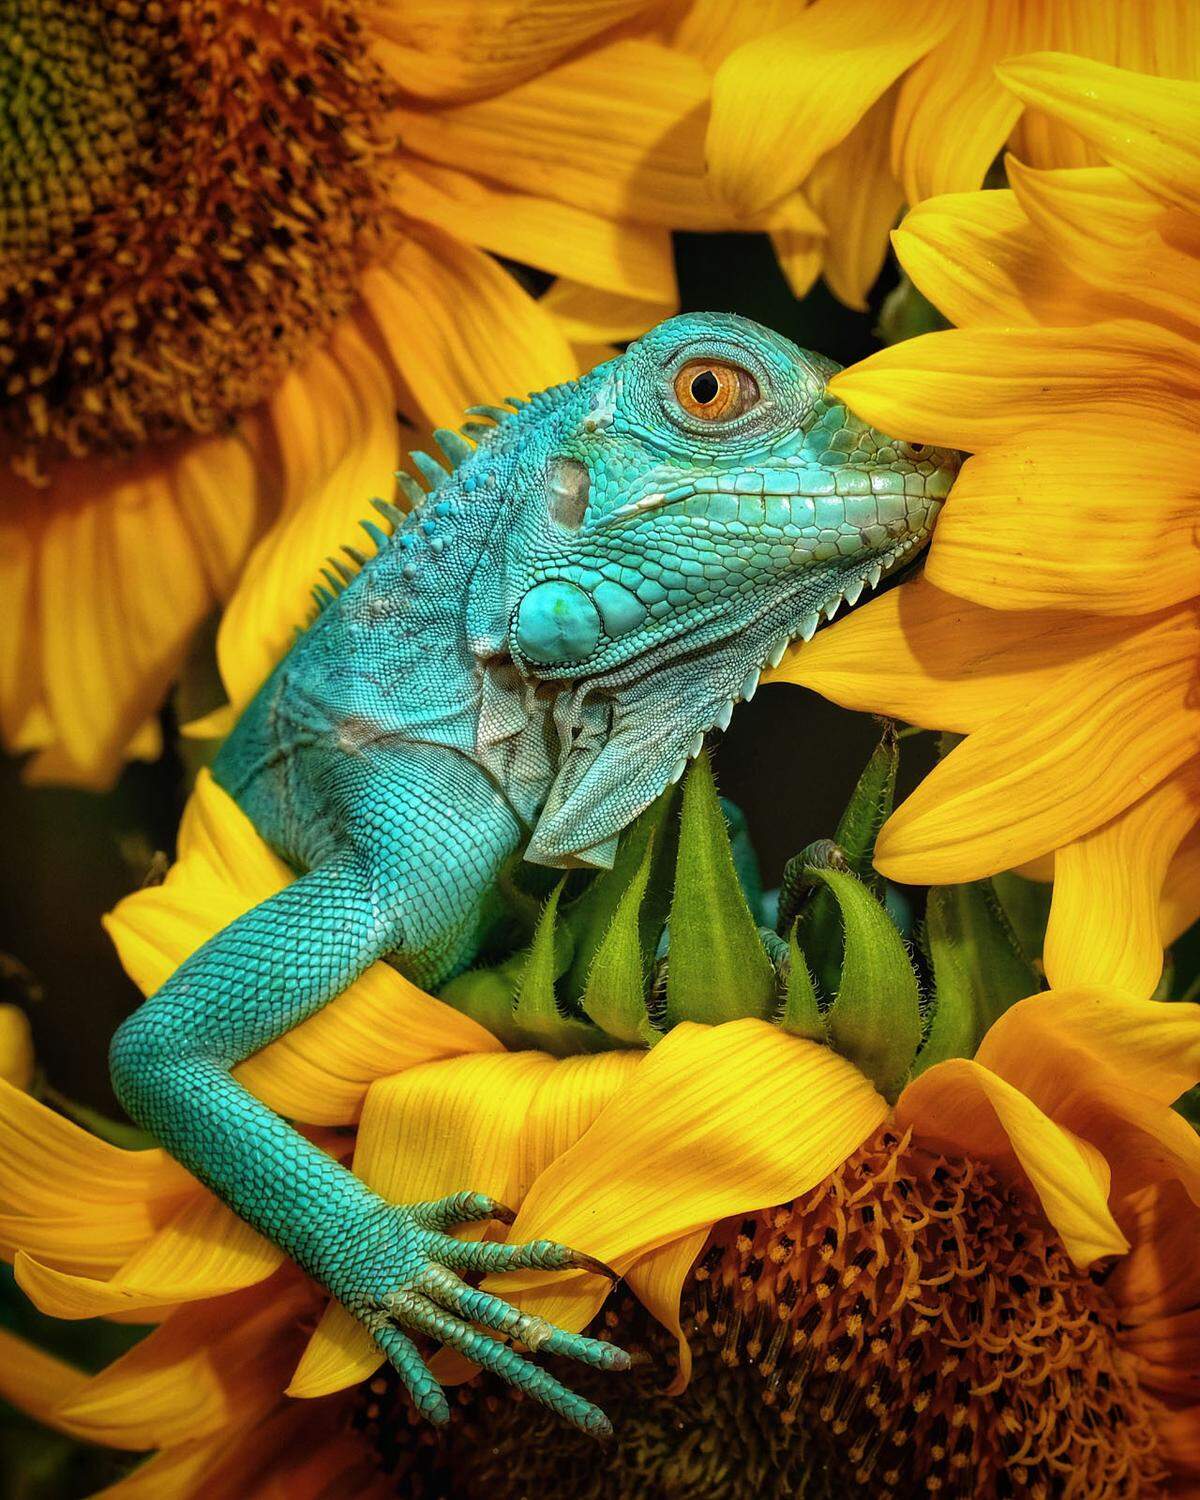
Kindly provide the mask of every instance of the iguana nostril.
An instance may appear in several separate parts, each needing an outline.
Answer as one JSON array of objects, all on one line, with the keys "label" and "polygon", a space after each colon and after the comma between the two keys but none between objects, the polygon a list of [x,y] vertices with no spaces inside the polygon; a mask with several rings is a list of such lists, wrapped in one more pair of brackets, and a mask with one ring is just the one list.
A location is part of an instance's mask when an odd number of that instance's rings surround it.
[{"label": "iguana nostril", "polygon": [[565,581],[548,581],[537,584],[524,595],[517,609],[515,624],[515,642],[527,660],[545,664],[580,661],[590,655],[598,643],[601,632],[601,620],[595,604],[589,595],[575,585]]},{"label": "iguana nostril", "polygon": [[585,515],[590,489],[590,478],[586,466],[576,459],[556,455],[548,461],[546,485],[549,511],[553,519],[566,529],[578,530]]}]

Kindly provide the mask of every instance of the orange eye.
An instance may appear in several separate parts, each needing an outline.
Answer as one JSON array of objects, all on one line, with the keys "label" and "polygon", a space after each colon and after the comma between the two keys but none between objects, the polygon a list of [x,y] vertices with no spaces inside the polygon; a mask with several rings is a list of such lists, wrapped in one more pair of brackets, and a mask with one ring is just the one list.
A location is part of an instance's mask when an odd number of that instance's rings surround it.
[{"label": "orange eye", "polygon": [[693,360],[681,367],[674,380],[674,392],[679,404],[687,414],[702,421],[717,423],[729,421],[741,415],[759,400],[759,389],[754,377],[745,370],[733,365],[715,361]]}]

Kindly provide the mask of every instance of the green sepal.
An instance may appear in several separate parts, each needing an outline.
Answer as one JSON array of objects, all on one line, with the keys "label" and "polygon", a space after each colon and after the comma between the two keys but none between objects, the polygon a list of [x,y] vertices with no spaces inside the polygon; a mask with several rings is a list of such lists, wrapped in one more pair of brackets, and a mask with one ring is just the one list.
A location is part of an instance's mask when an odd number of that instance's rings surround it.
[{"label": "green sepal", "polygon": [[880,740],[867,763],[843,812],[834,835],[834,841],[843,852],[851,868],[865,884],[874,888],[882,883],[873,866],[874,851],[879,833],[893,809],[899,758],[898,743],[894,724],[885,720]]},{"label": "green sepal", "polygon": [[520,978],[528,957],[528,950],[522,950],[498,965],[468,970],[447,981],[439,990],[439,998],[487,1029],[507,1047],[518,1049],[529,1045],[516,1024],[514,1013],[514,1000]]},{"label": "green sepal", "polygon": [[646,1007],[646,981],[647,961],[639,919],[651,872],[655,841],[652,835],[644,844],[640,864],[622,893],[612,920],[593,957],[581,1003],[584,1011],[609,1038],[630,1045],[653,1045],[662,1035],[651,1023]]},{"label": "green sepal", "polygon": [[685,1020],[713,1024],[750,1016],[769,1018],[775,1007],[775,975],[758,934],[756,922],[745,900],[734,864],[727,827],[719,803],[707,754],[700,754],[687,777],[684,789],[674,893],[669,916],[670,947],[667,966],[666,1015],[668,1027]]},{"label": "green sepal", "polygon": [[555,982],[566,970],[573,954],[568,933],[556,931],[556,918],[565,878],[556,887],[544,905],[518,983],[513,1014],[518,1030],[529,1045],[559,1056],[603,1049],[606,1044],[603,1035],[590,1023],[566,1016],[560,1011],[555,994]]},{"label": "green sepal", "polygon": [[[829,855],[819,863],[835,869],[847,867],[872,891],[881,895],[883,884],[872,865],[877,835],[893,809],[899,753],[894,725],[887,721],[878,744],[867,763],[840,818],[833,841],[821,841]],[[840,982],[839,960],[842,920],[839,907],[830,889],[822,886],[801,903],[794,900],[791,904],[800,908],[798,939],[821,992],[835,994]],[[804,880],[809,867],[806,862],[798,872],[785,871],[785,880]]]},{"label": "green sepal", "polygon": [[573,935],[574,952],[563,990],[571,1000],[580,999],[585,992],[594,961],[631,883],[638,877],[647,849],[653,849],[637,919],[639,942],[644,962],[648,964],[656,951],[669,912],[671,897],[671,880],[678,840],[678,787],[672,786],[649,806],[622,837],[613,867],[596,876],[583,893],[562,912],[561,924]]},{"label": "green sepal", "polygon": [[835,1001],[823,1017],[832,1045],[861,1069],[888,1099],[895,1098],[910,1072],[921,1037],[919,987],[906,946],[885,910],[861,881],[849,873],[813,867],[813,876],[825,883],[839,906],[845,933],[841,980]]},{"label": "green sepal", "polygon": [[1037,974],[1022,952],[988,881],[929,889],[925,923],[925,941],[933,973],[935,1005],[928,1035],[915,1064],[916,1073],[950,1057],[973,1057],[986,1030],[1012,1004],[1042,988]]},{"label": "green sepal", "polygon": [[1040,964],[1048,921],[1053,888],[1051,883],[1030,880],[1010,871],[991,876],[991,887],[1015,946],[1031,969]]},{"label": "green sepal", "polygon": [[819,1007],[814,985],[797,938],[795,923],[788,935],[789,961],[784,1005],[777,1024],[790,1034],[822,1043],[829,1042],[829,1035]]}]

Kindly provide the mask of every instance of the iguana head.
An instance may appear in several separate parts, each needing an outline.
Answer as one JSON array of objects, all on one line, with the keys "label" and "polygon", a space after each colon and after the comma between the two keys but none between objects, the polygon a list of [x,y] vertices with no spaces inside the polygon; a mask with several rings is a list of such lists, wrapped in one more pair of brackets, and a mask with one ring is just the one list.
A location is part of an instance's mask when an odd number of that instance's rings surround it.
[{"label": "iguana head", "polygon": [[581,380],[535,399],[494,438],[508,453],[508,517],[488,590],[502,589],[507,655],[523,678],[556,688],[554,718],[567,750],[530,845],[530,857],[550,863],[603,859],[613,835],[683,769],[709,729],[727,727],[734,704],[753,695],[761,669],[903,563],[925,543],[960,463],[954,452],[895,441],[856,418],[826,388],[837,366],[751,321],[731,315],[691,314],[668,320]]}]

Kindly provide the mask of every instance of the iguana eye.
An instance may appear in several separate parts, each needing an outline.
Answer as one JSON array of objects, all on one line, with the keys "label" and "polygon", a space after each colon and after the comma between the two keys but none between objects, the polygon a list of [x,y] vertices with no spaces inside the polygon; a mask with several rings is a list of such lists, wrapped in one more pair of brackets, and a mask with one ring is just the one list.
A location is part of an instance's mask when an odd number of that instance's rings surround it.
[{"label": "iguana eye", "polygon": [[689,416],[711,423],[727,422],[741,415],[759,400],[758,383],[748,371],[728,363],[698,359],[690,361],[679,369],[674,380],[674,392],[680,406]]}]

